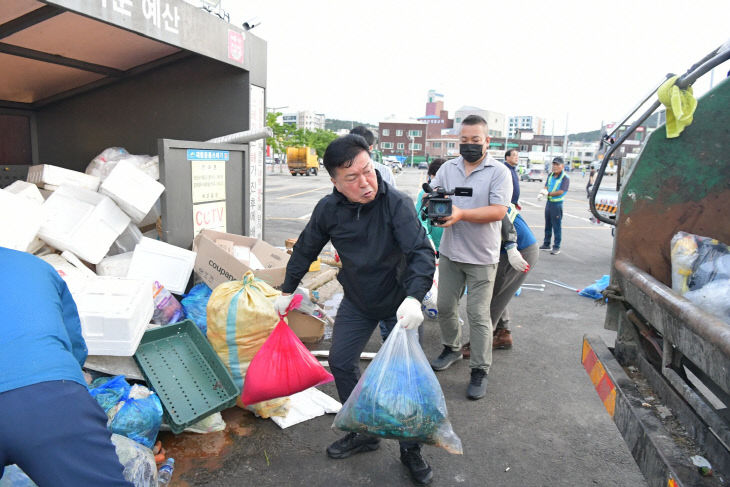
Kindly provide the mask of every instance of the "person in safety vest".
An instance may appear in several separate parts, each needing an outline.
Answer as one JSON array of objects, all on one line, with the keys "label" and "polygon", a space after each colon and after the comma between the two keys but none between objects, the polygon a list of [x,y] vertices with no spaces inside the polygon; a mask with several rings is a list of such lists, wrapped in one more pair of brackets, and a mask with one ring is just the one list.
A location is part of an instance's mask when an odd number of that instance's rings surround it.
[{"label": "person in safety vest", "polygon": [[545,234],[543,244],[540,248],[542,250],[550,250],[551,239],[554,232],[554,239],[551,254],[556,255],[560,253],[562,234],[563,202],[565,195],[569,189],[570,179],[565,173],[563,159],[560,157],[555,157],[552,162],[552,172],[548,177],[545,186],[538,195],[538,201],[546,196],[547,200],[545,211]]}]

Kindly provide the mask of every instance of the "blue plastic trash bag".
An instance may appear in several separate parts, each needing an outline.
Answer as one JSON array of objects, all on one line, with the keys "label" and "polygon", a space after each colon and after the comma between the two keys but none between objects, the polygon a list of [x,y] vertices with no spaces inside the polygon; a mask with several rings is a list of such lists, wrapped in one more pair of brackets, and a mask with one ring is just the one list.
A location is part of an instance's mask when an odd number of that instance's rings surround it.
[{"label": "blue plastic trash bag", "polygon": [[196,285],[185,295],[181,301],[184,310],[187,317],[193,320],[197,327],[206,335],[207,327],[207,304],[212,293],[212,291],[204,282]]},{"label": "blue plastic trash bag", "polygon": [[120,375],[110,379],[100,378],[91,383],[97,387],[90,389],[90,393],[96,400],[106,413],[122,399],[126,398],[130,390],[130,386],[126,381],[124,376]]},{"label": "blue plastic trash bag", "polygon": [[454,431],[449,420],[444,396],[437,379],[418,342],[417,330],[407,331],[396,325],[376,356],[335,418],[333,426],[342,430],[400,440],[421,442],[441,447],[454,454],[463,454],[461,441]]},{"label": "blue plastic trash bag", "polygon": [[592,299],[603,299],[603,295],[601,293],[609,284],[609,275],[604,275],[594,283],[579,291],[579,294],[582,296],[588,297]]},{"label": "blue plastic trash bag", "polygon": [[125,436],[147,447],[152,448],[158,433],[162,419],[163,410],[158,395],[143,386],[135,385],[131,389],[127,398],[119,403],[119,407],[110,419],[109,428],[111,432]]}]

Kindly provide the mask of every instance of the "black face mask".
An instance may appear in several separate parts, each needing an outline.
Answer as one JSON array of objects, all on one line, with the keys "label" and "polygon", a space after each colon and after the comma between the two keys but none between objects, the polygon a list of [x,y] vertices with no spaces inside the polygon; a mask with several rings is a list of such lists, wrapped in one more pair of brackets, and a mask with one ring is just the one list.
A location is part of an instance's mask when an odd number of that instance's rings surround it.
[{"label": "black face mask", "polygon": [[463,158],[468,162],[473,163],[477,161],[482,157],[483,153],[483,145],[479,144],[460,144],[460,153]]}]

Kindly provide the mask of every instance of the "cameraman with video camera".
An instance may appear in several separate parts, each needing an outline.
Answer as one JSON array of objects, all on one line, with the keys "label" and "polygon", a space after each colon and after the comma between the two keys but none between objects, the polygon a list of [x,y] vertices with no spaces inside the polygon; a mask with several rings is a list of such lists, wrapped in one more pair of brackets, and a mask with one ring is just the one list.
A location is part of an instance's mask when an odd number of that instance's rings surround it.
[{"label": "cameraman with video camera", "polygon": [[490,304],[500,252],[501,236],[501,221],[506,214],[512,195],[512,180],[509,172],[503,164],[487,156],[489,141],[487,122],[481,116],[471,115],[463,119],[460,134],[460,157],[444,162],[430,185],[436,192],[449,193],[453,190],[451,215],[438,218],[438,225],[445,228],[440,247],[438,294],[437,304],[443,351],[430,365],[437,371],[444,370],[463,357],[461,350],[461,328],[458,322],[458,303],[467,286],[467,313],[470,329],[471,352],[470,361],[471,377],[466,396],[474,401],[486,395],[487,377],[492,359],[492,324],[490,318]]}]

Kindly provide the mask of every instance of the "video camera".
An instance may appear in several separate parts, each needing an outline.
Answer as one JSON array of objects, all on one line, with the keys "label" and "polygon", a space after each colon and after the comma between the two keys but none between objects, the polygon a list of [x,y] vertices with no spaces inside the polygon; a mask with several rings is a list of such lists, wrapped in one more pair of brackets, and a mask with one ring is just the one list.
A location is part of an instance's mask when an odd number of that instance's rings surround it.
[{"label": "video camera", "polygon": [[425,193],[423,197],[420,211],[422,219],[426,219],[430,220],[431,224],[438,224],[443,223],[443,218],[450,216],[453,210],[453,201],[448,195],[472,197],[473,189],[468,187],[457,187],[452,191],[448,191],[438,187],[434,189],[427,183],[423,183],[422,187]]}]

